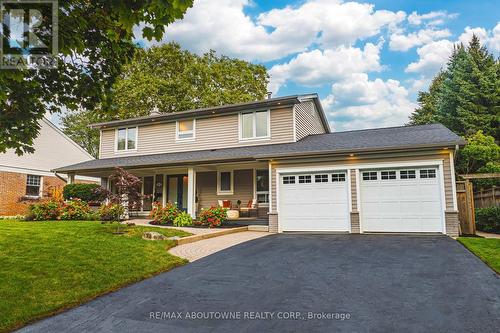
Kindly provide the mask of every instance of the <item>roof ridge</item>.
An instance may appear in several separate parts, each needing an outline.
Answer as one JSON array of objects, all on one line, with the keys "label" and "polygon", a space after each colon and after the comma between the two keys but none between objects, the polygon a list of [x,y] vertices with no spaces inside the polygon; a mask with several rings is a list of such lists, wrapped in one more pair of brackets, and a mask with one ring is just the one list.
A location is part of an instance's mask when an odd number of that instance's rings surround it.
[{"label": "roof ridge", "polygon": [[392,129],[405,128],[425,127],[429,127],[437,125],[443,126],[444,127],[442,124],[438,123],[433,123],[429,124],[411,125],[390,126],[388,127],[375,128],[359,129],[354,130],[338,131],[337,131],[329,133],[313,134],[309,135],[310,136],[328,135],[333,134],[339,134],[357,132],[376,131]]}]

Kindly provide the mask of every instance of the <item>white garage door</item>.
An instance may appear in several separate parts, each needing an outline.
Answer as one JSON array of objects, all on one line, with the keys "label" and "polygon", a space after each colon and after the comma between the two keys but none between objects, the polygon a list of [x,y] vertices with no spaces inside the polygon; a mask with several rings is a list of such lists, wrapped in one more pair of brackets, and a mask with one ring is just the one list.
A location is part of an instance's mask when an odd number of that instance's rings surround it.
[{"label": "white garage door", "polygon": [[348,186],[347,176],[346,172],[325,172],[323,173],[307,174],[303,173],[291,174],[285,174],[280,177],[279,198],[279,218],[282,231],[314,231],[345,232],[349,231]]},{"label": "white garage door", "polygon": [[407,168],[405,169],[381,170],[361,170],[360,184],[361,196],[361,227],[364,232],[443,232],[441,191],[438,168]]}]

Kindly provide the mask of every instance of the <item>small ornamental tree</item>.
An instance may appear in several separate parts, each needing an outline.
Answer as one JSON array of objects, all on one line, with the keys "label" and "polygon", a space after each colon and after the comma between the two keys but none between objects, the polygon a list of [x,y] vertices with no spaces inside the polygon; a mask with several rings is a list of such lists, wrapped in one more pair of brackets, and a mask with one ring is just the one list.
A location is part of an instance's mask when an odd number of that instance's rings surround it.
[{"label": "small ornamental tree", "polygon": [[[125,213],[124,211],[125,218],[128,218],[128,210],[132,208],[137,209],[141,207],[142,200],[143,196],[142,197],[141,190],[142,182],[140,178],[132,174],[121,168],[117,167],[113,173],[109,178],[114,185],[116,189],[116,194],[110,195],[110,200],[121,205],[125,208]],[[121,216],[117,216],[118,222],[119,222]],[[118,231],[119,233],[119,226]]]}]

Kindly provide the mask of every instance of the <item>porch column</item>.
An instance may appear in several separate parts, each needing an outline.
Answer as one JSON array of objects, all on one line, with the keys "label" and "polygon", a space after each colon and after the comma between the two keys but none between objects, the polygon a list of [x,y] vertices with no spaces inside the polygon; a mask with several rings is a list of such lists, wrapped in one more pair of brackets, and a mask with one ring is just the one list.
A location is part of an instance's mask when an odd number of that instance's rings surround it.
[{"label": "porch column", "polygon": [[190,167],[189,169],[188,167],[188,180],[187,207],[187,211],[194,219],[196,216],[195,201],[196,177],[196,173],[194,169],[195,168]]},{"label": "porch column", "polygon": [[67,184],[71,184],[75,183],[75,175],[74,173],[70,173],[66,176],[68,176],[67,183]]}]

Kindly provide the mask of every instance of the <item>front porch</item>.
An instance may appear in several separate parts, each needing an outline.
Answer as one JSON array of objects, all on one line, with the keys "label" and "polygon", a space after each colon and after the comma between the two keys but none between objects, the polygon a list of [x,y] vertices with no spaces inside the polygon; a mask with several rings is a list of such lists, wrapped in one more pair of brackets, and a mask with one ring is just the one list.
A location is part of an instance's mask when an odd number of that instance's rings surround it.
[{"label": "front porch", "polygon": [[[177,207],[189,213],[195,219],[203,209],[219,206],[224,206],[231,210],[233,215],[236,211],[239,216],[229,216],[228,222],[243,226],[248,225],[268,225],[269,199],[269,169],[267,163],[236,163],[228,164],[193,166],[182,168],[128,169],[126,170],[142,179],[142,193],[145,197],[141,209],[130,213],[130,217],[148,217],[155,201],[163,205],[169,202],[177,205]],[[113,191],[113,186],[108,179],[111,171],[105,175],[101,175],[101,185]]]}]

